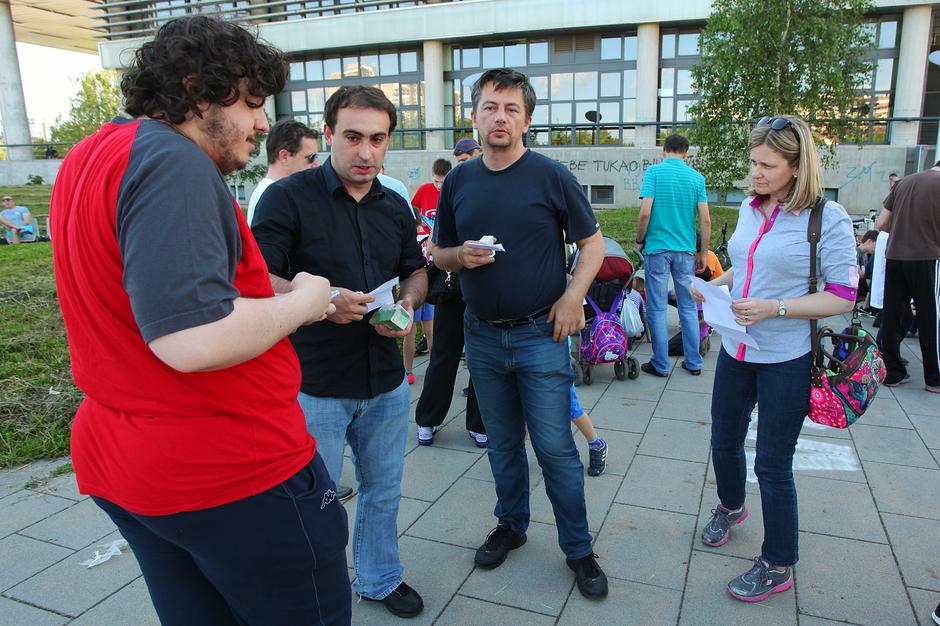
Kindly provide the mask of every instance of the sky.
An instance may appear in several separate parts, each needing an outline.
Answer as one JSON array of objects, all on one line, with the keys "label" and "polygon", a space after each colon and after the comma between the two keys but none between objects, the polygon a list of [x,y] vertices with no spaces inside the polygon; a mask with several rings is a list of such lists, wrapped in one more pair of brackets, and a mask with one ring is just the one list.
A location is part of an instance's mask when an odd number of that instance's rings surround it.
[{"label": "sky", "polygon": [[67,117],[71,97],[77,92],[77,81],[88,71],[101,69],[100,58],[96,55],[68,51],[18,42],[16,45],[24,91],[27,113],[30,120],[32,136],[48,138],[48,134],[58,115]]}]

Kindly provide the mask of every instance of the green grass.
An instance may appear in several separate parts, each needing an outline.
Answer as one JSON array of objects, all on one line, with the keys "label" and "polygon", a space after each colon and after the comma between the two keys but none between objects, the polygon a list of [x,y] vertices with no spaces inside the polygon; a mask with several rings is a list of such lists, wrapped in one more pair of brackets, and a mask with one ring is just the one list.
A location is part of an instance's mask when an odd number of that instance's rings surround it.
[{"label": "green grass", "polygon": [[24,206],[29,209],[33,215],[47,215],[49,211],[49,202],[51,194],[52,185],[20,185],[16,186],[0,186],[0,197],[10,195],[14,200],[16,205]]},{"label": "green grass", "polygon": [[40,458],[68,455],[71,420],[82,396],[72,381],[64,327],[57,301],[53,274],[51,244],[47,242],[0,246],[0,467],[9,467]]}]

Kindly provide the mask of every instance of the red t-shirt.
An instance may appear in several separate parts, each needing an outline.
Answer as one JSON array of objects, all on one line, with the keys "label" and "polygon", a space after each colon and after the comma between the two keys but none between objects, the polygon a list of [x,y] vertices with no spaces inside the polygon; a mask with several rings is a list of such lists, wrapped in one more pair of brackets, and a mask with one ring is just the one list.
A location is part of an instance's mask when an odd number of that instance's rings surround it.
[{"label": "red t-shirt", "polygon": [[[436,216],[438,202],[440,193],[437,187],[432,183],[425,183],[418,188],[412,200],[412,206],[421,212],[421,214],[433,220]],[[430,235],[430,229],[424,224],[418,228],[418,235]]]},{"label": "red t-shirt", "polygon": [[267,269],[246,222],[213,162],[202,151],[170,126],[151,120],[107,124],[73,149],[63,163],[54,186],[50,208],[57,289],[67,333],[75,382],[86,393],[72,429],[72,459],[80,491],[106,499],[141,515],[164,515],[218,506],[262,492],[286,480],[310,461],[316,449],[296,399],[301,376],[296,355],[287,338],[252,360],[223,370],[186,374],[170,368],[153,354],[146,342],[168,333],[225,318],[232,310],[234,297],[261,298],[274,296]]}]

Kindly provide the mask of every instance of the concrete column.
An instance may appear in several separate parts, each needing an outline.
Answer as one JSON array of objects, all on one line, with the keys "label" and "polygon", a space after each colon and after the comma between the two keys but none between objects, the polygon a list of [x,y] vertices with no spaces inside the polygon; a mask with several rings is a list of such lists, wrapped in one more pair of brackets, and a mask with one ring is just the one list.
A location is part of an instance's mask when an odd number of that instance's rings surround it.
[{"label": "concrete column", "polygon": [[[31,139],[15,40],[10,4],[9,0],[0,0],[0,115],[2,119],[5,144],[31,144]],[[7,148],[7,160],[31,160],[34,154],[30,145],[17,148]]]},{"label": "concrete column", "polygon": [[[424,127],[439,127],[444,125],[444,91],[443,68],[443,45],[441,41],[424,41],[423,46],[424,97]],[[445,150],[445,133],[438,131],[426,133],[426,146],[428,150]]]},{"label": "concrete column", "polygon": [[[909,7],[904,10],[901,28],[901,41],[897,67],[893,114],[897,117],[919,117],[922,112],[925,90],[932,22],[932,8],[929,4]],[[920,123],[916,122],[899,122],[891,124],[891,145],[900,146],[917,146]]]},{"label": "concrete column", "polygon": [[[656,121],[658,114],[658,92],[660,29],[658,23],[639,24],[637,32],[637,94],[636,109],[637,121]],[[657,131],[655,126],[637,127],[636,134],[636,148],[655,148]]]}]

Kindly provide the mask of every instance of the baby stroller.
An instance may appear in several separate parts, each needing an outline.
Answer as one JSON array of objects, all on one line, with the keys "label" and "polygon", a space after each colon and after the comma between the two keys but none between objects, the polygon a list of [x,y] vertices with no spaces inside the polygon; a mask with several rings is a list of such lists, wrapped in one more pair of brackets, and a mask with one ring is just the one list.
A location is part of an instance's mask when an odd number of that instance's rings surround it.
[{"label": "baby stroller", "polygon": [[[612,238],[604,237],[604,260],[586,295],[585,316],[585,327],[572,342],[572,347],[577,349],[573,364],[576,385],[592,383],[592,367],[613,362],[615,377],[619,380],[638,378],[639,369],[637,360],[631,355],[634,348],[635,338],[626,336],[619,320],[619,309],[627,295],[632,289],[634,266],[620,244]],[[590,349],[592,332],[598,331],[624,337],[622,350],[616,348],[612,351],[605,350],[600,353]],[[571,258],[570,271],[573,272],[578,260],[578,252]],[[605,329],[594,322],[601,319],[607,323]]]}]

